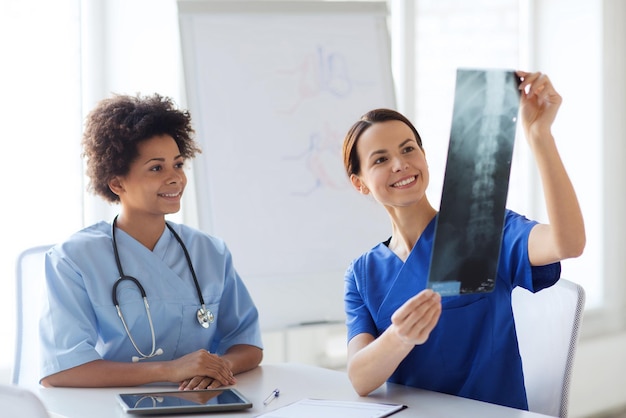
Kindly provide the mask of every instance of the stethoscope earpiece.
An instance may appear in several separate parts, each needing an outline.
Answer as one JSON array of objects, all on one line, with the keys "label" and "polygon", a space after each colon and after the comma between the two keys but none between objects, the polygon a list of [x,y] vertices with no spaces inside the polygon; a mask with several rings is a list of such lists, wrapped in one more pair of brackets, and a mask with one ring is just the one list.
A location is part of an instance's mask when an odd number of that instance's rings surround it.
[{"label": "stethoscope earpiece", "polygon": [[[163,354],[162,348],[156,348],[156,338],[149,306],[144,288],[138,280],[131,276],[126,276],[123,272],[117,246],[115,232],[117,216],[113,220],[112,227],[112,236],[113,248],[116,262],[120,276],[113,286],[112,291],[112,299],[125,330],[132,344],[140,356],[132,356],[131,360],[136,363],[142,360],[151,358]],[[143,299],[151,333],[152,345],[151,352],[147,355],[141,352],[135,342],[126,323],[120,308],[117,297],[117,287],[124,279],[133,282],[138,288]],[[204,301],[198,281],[188,252],[182,240],[170,225],[166,221],[166,225],[182,248],[192,275],[200,303],[201,307],[197,312],[197,319],[200,325],[206,329],[214,322],[215,316],[211,311],[206,309]]]}]

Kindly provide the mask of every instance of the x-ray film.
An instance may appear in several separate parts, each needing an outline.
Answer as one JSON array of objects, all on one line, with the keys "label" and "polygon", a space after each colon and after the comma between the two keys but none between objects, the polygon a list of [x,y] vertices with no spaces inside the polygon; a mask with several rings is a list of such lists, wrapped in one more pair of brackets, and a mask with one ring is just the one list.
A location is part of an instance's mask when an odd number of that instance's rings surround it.
[{"label": "x-ray film", "polygon": [[440,209],[438,216],[429,275],[428,287],[445,296],[493,291],[495,285],[502,235],[512,155],[520,100],[519,79],[514,71],[496,70],[457,69],[457,75],[451,132]]}]

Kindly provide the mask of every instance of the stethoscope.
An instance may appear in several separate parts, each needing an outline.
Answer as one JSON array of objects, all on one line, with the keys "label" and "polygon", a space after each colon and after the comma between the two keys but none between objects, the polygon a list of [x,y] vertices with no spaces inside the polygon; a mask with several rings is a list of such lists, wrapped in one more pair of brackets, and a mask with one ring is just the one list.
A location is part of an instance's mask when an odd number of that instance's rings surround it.
[{"label": "stethoscope", "polygon": [[[133,346],[140,356],[134,356],[131,358],[133,362],[154,357],[163,354],[162,348],[156,348],[156,337],[145,290],[139,281],[135,277],[124,275],[118,251],[115,232],[116,227],[117,215],[112,222],[112,241],[115,258],[120,277],[116,281],[112,290],[112,299],[125,330]],[[151,333],[152,346],[150,354],[144,354],[138,347],[130,332],[120,308],[117,297],[117,287],[123,280],[128,280],[134,283],[140,291],[146,312]],[[183,251],[194,281],[199,300],[201,306],[196,313],[196,317],[200,325],[204,328],[208,328],[210,324],[214,322],[215,318],[211,311],[206,309],[205,304],[197,278],[188,252],[181,238],[166,221],[166,225],[181,247]]]}]

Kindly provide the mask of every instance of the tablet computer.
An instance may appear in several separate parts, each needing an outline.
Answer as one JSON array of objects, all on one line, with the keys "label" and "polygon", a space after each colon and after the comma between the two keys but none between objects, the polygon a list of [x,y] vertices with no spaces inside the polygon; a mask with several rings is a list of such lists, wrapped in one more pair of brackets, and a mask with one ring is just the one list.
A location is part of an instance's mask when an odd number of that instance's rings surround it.
[{"label": "tablet computer", "polygon": [[125,413],[141,415],[148,415],[182,413],[195,413],[202,412],[206,413],[224,411],[240,410],[252,407],[252,403],[234,388],[225,388],[223,389],[214,389],[179,391],[142,392],[138,393],[123,393],[116,395]]}]

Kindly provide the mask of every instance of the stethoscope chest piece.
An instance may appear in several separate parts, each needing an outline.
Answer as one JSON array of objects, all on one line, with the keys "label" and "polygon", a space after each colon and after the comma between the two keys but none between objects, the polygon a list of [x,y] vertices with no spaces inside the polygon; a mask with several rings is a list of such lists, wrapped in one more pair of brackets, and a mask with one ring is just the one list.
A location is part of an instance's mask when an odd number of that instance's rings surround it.
[{"label": "stethoscope chest piece", "polygon": [[197,314],[197,319],[200,325],[204,328],[209,328],[210,324],[214,322],[214,314],[210,311],[206,309],[204,305],[202,305],[202,307],[198,309]]}]

